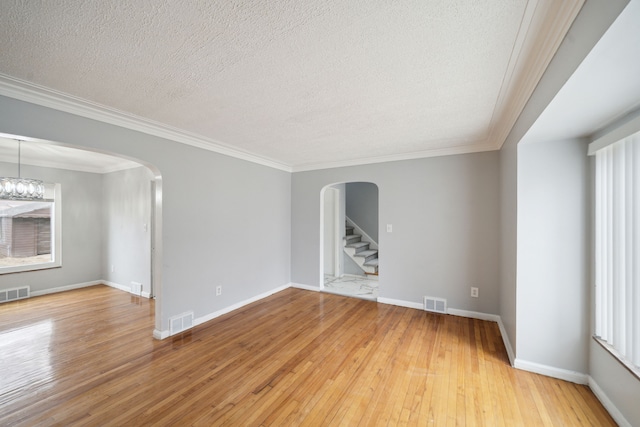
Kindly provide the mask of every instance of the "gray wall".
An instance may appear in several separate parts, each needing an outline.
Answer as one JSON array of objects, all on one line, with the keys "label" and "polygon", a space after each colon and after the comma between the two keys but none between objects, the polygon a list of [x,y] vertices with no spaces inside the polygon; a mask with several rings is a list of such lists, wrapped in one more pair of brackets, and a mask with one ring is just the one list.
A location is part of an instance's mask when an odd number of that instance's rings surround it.
[{"label": "gray wall", "polygon": [[[161,286],[156,307],[157,329],[168,330],[168,318],[193,309],[196,319],[290,283],[291,198],[289,173],[131,130],[5,97],[0,97],[0,132],[54,141],[79,147],[86,147],[127,156],[156,167],[162,175],[162,231]],[[223,295],[215,297],[216,285],[223,285]]]},{"label": "gray wall", "polygon": [[143,292],[150,293],[151,271],[151,182],[153,177],[150,171],[144,167],[103,174],[103,195],[104,199],[103,210],[103,278],[110,282],[129,287],[133,281],[142,284]]},{"label": "gray wall", "polygon": [[346,215],[352,220],[377,243],[378,241],[378,230],[379,226],[378,221],[378,189],[375,184],[362,182],[352,182],[346,184]]},{"label": "gray wall", "polygon": [[516,306],[516,273],[517,269],[516,240],[516,217],[518,193],[517,189],[517,152],[516,147],[546,107],[624,8],[630,0],[614,0],[610,1],[586,1],[556,53],[507,137],[500,154],[501,182],[500,186],[502,223],[501,227],[500,314],[513,350],[517,354],[516,318],[519,307]]},{"label": "gray wall", "polygon": [[501,220],[500,227],[500,287],[499,298],[500,316],[512,351],[511,358],[515,358],[515,353],[517,349],[517,336],[516,332],[517,322],[516,298],[517,254],[517,155],[518,151],[516,142],[512,140],[505,143],[500,151],[500,216]]},{"label": "gray wall", "polygon": [[638,403],[638,396],[640,396],[640,380],[632,374],[617,360],[607,351],[600,346],[595,340],[591,339],[589,345],[589,370],[592,378],[629,423],[632,426],[640,426],[640,406]]},{"label": "gray wall", "polygon": [[588,263],[590,224],[590,200],[588,174],[587,141],[579,139],[572,140],[519,144],[518,149],[517,294],[517,328],[518,344],[517,359],[581,373],[588,373],[589,307]]},{"label": "gray wall", "polygon": [[[62,266],[58,268],[0,275],[0,289],[29,285],[33,292],[94,281],[102,279],[102,217],[103,213],[102,198],[102,176],[98,174],[22,165],[22,176],[41,180],[51,183],[60,183],[62,196]],[[0,177],[6,174],[15,175],[16,164],[0,163]]]},{"label": "gray wall", "polygon": [[[320,254],[319,233],[320,195],[323,187],[338,182],[373,182],[379,189],[379,223],[385,225],[385,230],[379,229],[379,242],[381,254],[379,285],[381,297],[421,304],[424,295],[447,298],[450,307],[487,313],[498,313],[498,287],[499,169],[497,152],[484,153],[433,158],[294,173],[292,179],[292,282],[317,287]],[[469,297],[471,285],[480,287],[480,298]],[[386,224],[393,224],[393,233],[386,233]]]}]

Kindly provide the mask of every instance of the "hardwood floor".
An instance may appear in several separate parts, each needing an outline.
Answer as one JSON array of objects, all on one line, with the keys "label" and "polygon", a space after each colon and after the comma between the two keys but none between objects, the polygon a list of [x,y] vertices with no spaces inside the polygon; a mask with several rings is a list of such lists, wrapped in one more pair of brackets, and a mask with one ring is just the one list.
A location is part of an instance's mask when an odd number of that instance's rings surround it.
[{"label": "hardwood floor", "polygon": [[587,387],[513,369],[509,365],[496,323],[435,314],[334,295],[289,289],[161,342],[152,338],[154,302],[103,286],[97,286],[0,305],[0,425],[98,425],[102,426],[173,425],[295,426],[360,425],[572,426],[607,426],[616,424]]}]

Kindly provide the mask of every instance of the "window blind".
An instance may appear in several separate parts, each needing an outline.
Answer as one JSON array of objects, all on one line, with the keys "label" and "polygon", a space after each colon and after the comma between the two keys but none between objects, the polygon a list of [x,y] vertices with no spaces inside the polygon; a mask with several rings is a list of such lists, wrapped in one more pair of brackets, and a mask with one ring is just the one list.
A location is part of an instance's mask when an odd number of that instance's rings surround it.
[{"label": "window blind", "polygon": [[640,367],[640,132],[596,151],[595,256],[596,260],[596,314],[595,334],[615,350],[622,359],[638,368]]}]

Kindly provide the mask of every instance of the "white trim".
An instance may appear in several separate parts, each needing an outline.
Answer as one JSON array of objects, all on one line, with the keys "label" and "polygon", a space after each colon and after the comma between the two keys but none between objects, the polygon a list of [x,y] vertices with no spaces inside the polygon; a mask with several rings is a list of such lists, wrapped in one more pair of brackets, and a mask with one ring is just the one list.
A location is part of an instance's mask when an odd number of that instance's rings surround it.
[{"label": "white trim", "polygon": [[131,289],[130,286],[123,285],[113,282],[105,280],[101,282],[113,288],[130,293],[131,293]]},{"label": "white trim", "polygon": [[500,329],[500,331],[508,356],[510,363],[512,367],[514,366],[515,356],[507,333],[501,318],[501,316],[498,321],[498,325]]},{"label": "white trim", "polygon": [[218,153],[287,172],[292,172],[292,168],[286,164],[241,150],[221,142],[151,120],[137,116],[64,93],[0,73],[0,95],[43,106],[137,131],[193,146]]},{"label": "white trim", "polygon": [[0,275],[7,274],[53,269],[62,267],[62,234],[61,230],[62,224],[62,199],[61,184],[57,183],[53,184],[45,183],[45,198],[44,202],[52,203],[53,207],[51,217],[51,249],[51,256],[52,260],[46,262],[0,267]]},{"label": "white trim", "polygon": [[169,337],[170,336],[170,332],[167,330],[161,331],[157,329],[154,329],[153,334],[153,338],[158,340],[162,340]]},{"label": "white trim", "polygon": [[614,129],[604,133],[603,135],[598,136],[588,145],[588,155],[590,156],[595,155],[596,152],[612,144],[640,131],[640,109],[639,109],[628,114],[617,122]]},{"label": "white trim", "polygon": [[[105,280],[98,282],[106,285],[116,289],[130,293],[133,295],[132,290],[130,286],[123,285]],[[150,296],[149,292],[145,292],[143,291],[141,295],[137,295],[135,296],[140,296],[146,298],[150,298]]]},{"label": "white trim", "polygon": [[466,154],[499,150],[500,147],[493,143],[483,143],[470,146],[462,146],[441,148],[414,152],[393,155],[345,160],[332,162],[312,163],[291,166],[291,172],[301,172],[336,168],[389,162],[396,161],[410,160],[451,155]]},{"label": "white trim", "polygon": [[347,216],[345,215],[346,220],[348,224],[354,228],[355,235],[356,234],[361,235],[364,241],[370,243],[370,249],[379,250],[378,243],[372,238],[352,220]]},{"label": "white trim", "polygon": [[588,385],[600,402],[605,408],[620,427],[632,427],[631,422],[630,424],[619,410],[608,397],[592,377],[588,375]]},{"label": "white trim", "polygon": [[451,308],[447,308],[447,314],[463,317],[489,321],[498,322],[500,321],[500,317],[498,315],[479,312],[463,310],[459,309]]},{"label": "white trim", "polygon": [[294,288],[311,291],[318,292],[320,291],[320,288],[316,286],[313,286],[295,283],[290,283],[289,286]]},{"label": "white trim", "polygon": [[408,301],[392,299],[388,298],[378,297],[378,302],[380,303],[415,309],[424,310],[424,307],[422,303],[417,303]]},{"label": "white trim", "polygon": [[237,303],[214,312],[194,319],[194,326],[196,326],[211,320],[247,305],[265,298],[269,296],[289,288],[292,285],[289,283],[284,285],[263,293],[253,297]]},{"label": "white trim", "polygon": [[34,297],[49,294],[63,292],[71,290],[83,288],[98,285],[105,283],[100,280],[96,281],[92,281],[75,284],[46,289],[37,291],[31,291],[29,296]]},{"label": "white trim", "polygon": [[515,368],[551,377],[575,383],[584,385],[588,384],[588,375],[583,373],[549,366],[516,358],[513,365]]},{"label": "white trim", "polygon": [[504,325],[500,316],[498,315],[479,312],[449,308],[446,313],[462,317],[497,322],[500,332],[509,360],[511,366],[514,366],[515,356]]}]

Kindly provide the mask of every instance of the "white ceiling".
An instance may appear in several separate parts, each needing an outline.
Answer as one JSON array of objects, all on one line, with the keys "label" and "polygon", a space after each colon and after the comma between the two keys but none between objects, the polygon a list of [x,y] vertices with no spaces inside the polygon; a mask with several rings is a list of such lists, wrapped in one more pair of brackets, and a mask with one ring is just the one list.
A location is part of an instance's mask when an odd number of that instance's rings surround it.
[{"label": "white ceiling", "polygon": [[265,0],[252,2],[89,0],[64,0],[41,2],[3,0],[0,4],[1,77],[61,93],[199,137],[213,148],[230,147],[298,170],[408,158],[499,149],[584,0],[403,0]]},{"label": "white ceiling", "polygon": [[577,137],[590,136],[609,124],[640,107],[640,0],[632,0],[603,36],[523,138],[523,142],[532,141],[554,141]]}]

